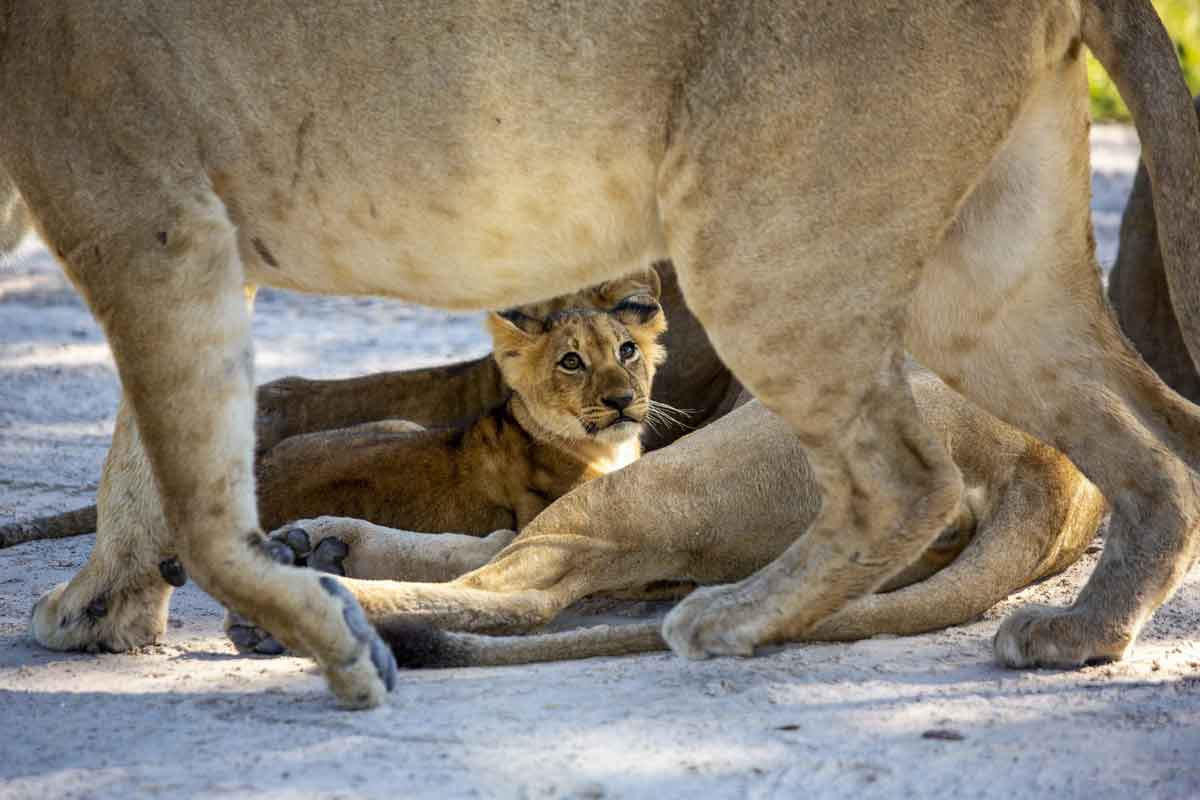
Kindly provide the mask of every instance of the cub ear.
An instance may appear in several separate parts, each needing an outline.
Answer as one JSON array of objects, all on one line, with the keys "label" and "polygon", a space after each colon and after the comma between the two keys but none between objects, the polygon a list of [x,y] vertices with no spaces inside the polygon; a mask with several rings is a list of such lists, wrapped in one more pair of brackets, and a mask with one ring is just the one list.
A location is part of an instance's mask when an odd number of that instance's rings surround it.
[{"label": "cub ear", "polygon": [[637,296],[647,296],[657,301],[661,295],[661,280],[655,268],[652,266],[621,278],[600,284],[594,291],[598,299],[598,307],[612,308],[626,298]]},{"label": "cub ear", "polygon": [[624,325],[631,328],[640,327],[649,327],[656,335],[666,329],[666,319],[656,298],[649,295],[641,294],[624,298],[613,307],[610,312]]},{"label": "cub ear", "polygon": [[492,312],[487,315],[486,323],[493,342],[493,350],[497,357],[510,357],[518,355],[523,349],[533,343],[537,334],[542,333],[542,322],[515,310],[507,310],[500,312]]}]

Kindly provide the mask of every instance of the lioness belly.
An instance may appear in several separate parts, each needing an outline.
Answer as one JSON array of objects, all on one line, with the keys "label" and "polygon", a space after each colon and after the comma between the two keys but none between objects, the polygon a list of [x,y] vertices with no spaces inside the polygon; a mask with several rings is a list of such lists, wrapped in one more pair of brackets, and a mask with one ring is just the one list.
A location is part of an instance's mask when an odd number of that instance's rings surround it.
[{"label": "lioness belly", "polygon": [[379,294],[457,309],[502,307],[560,294],[634,270],[666,256],[655,197],[655,167],[648,155],[627,155],[620,159],[602,158],[595,147],[552,160],[542,158],[545,146],[529,146],[526,153],[500,152],[486,164],[448,165],[434,175],[420,175],[415,167],[395,166],[396,175],[369,182],[330,178],[318,186],[299,186],[294,194],[278,186],[238,198],[243,259],[251,282],[320,292]]}]

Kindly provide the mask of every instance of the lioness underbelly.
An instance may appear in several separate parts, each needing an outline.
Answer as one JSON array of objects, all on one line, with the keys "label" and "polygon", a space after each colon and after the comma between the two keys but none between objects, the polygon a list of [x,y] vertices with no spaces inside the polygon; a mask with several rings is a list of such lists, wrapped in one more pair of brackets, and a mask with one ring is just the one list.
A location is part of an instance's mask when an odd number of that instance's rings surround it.
[{"label": "lioness underbelly", "polygon": [[[516,297],[555,295],[611,276],[614,266],[627,273],[666,256],[654,195],[654,166],[647,155],[637,154],[600,164],[595,152],[556,154],[557,160],[542,158],[544,147],[530,141],[520,155],[502,157],[468,169],[448,169],[418,183],[401,175],[358,182],[345,177],[353,171],[290,192],[276,185],[239,191],[231,204],[245,221],[239,226],[243,259],[251,282],[323,292],[382,294],[452,308],[505,307]],[[396,169],[412,172],[411,165],[396,165]]]}]

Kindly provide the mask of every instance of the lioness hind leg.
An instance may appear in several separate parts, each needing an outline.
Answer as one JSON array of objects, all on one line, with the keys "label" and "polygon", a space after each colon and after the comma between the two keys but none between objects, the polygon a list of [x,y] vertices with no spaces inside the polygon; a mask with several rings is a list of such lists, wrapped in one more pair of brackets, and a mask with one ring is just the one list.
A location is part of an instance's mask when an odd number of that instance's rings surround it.
[{"label": "lioness hind leg", "polygon": [[123,399],[119,407],[112,446],[106,458],[97,497],[97,537],[88,561],[69,583],[60,584],[42,596],[33,608],[30,627],[37,642],[50,649],[120,652],[155,642],[165,629],[172,586],[181,585],[186,576],[178,566],[174,544],[167,529],[129,403]]},{"label": "lioness hind leg", "polygon": [[205,591],[272,630],[283,643],[313,657],[321,664],[341,704],[358,708],[378,704],[394,680],[394,662],[352,598],[333,578],[275,563],[258,528],[252,482],[253,362],[243,290],[244,279],[233,227],[220,201],[210,193],[201,192],[188,196],[173,195],[142,207],[156,209],[145,218],[105,219],[108,236],[78,244],[64,258],[66,267],[105,329],[159,487],[164,513],[186,570]]},{"label": "lioness hind leg", "polygon": [[996,657],[1009,666],[1072,666],[1124,657],[1150,614],[1173,593],[1195,558],[1200,508],[1194,464],[1200,449],[1200,419],[1195,408],[1166,387],[1127,344],[1104,303],[1090,239],[1085,98],[1078,66],[1059,80],[1047,80],[1027,106],[1014,134],[965,208],[937,254],[929,260],[914,301],[908,339],[914,355],[983,408],[1063,451],[1107,497],[1114,510],[1104,555],[1073,606],[1065,610],[1023,609],[1006,620],[995,640]]}]

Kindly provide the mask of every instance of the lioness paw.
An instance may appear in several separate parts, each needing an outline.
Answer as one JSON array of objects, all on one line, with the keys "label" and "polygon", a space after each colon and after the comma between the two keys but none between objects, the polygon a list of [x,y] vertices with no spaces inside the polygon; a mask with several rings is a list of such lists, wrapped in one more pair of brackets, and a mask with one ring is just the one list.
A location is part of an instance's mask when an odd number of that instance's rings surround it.
[{"label": "lioness paw", "polygon": [[1122,660],[1132,645],[1132,635],[1121,635],[1108,642],[1095,635],[1100,626],[1088,623],[1086,615],[1074,609],[1061,609],[1034,605],[1019,609],[1011,614],[1000,627],[994,639],[993,646],[996,659],[1005,666],[1012,668],[1032,668],[1041,667],[1071,669],[1090,664]]},{"label": "lioness paw", "polygon": [[[308,566],[318,571],[344,576],[345,571],[341,564],[348,552],[348,547],[337,539],[328,538],[320,541],[316,548],[312,547],[309,534],[297,524],[282,528],[270,534],[264,545],[264,550],[271,559],[279,563],[297,566]],[[251,655],[276,656],[287,654],[287,649],[268,632],[244,617],[232,611],[227,611],[224,628],[228,637],[240,654]]]},{"label": "lioness paw", "polygon": [[675,653],[690,659],[702,659],[714,656],[751,656],[760,639],[760,630],[755,609],[745,603],[737,585],[699,589],[688,596],[667,615],[663,625],[663,638]]}]

